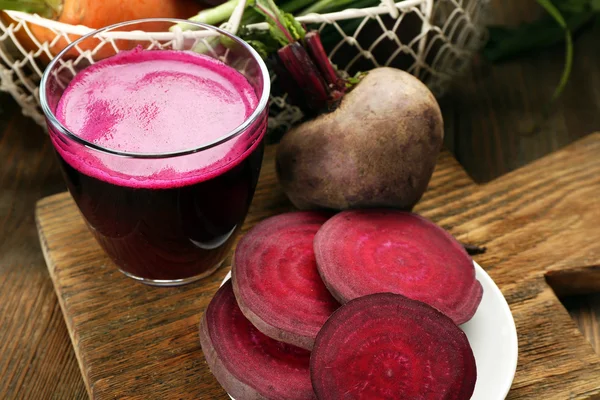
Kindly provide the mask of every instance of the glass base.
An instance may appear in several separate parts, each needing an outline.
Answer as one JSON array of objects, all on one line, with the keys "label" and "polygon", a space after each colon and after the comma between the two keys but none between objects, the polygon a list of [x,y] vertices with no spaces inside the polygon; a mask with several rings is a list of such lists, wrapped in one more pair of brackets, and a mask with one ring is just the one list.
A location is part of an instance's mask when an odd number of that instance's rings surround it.
[{"label": "glass base", "polygon": [[128,277],[133,279],[144,284],[152,286],[165,287],[182,286],[196,281],[204,278],[212,274],[223,264],[224,259],[214,267],[198,275],[186,278],[180,279],[167,280],[153,279],[145,278],[134,275],[121,269],[118,270]]}]

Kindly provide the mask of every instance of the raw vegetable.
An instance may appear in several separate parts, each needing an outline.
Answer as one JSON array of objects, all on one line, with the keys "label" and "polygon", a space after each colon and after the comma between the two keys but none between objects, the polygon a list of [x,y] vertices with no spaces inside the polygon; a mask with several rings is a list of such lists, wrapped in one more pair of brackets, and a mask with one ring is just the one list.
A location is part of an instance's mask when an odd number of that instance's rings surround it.
[{"label": "raw vegetable", "polygon": [[[201,8],[200,3],[194,0],[42,0],[0,0],[0,10],[12,10],[36,13],[44,17],[54,19],[60,22],[72,25],[81,25],[91,28],[99,28],[120,22],[138,19],[157,17],[170,18],[188,18],[198,12]],[[40,43],[51,42],[56,38],[56,33],[40,25],[34,24],[28,24],[32,34]],[[37,51],[38,48],[23,29],[16,32],[18,40],[29,50]],[[62,36],[49,46],[50,53],[55,56],[70,43]],[[149,24],[144,25],[145,30],[152,29],[160,32],[168,29],[169,25],[164,23],[157,23],[153,26]],[[109,45],[105,45],[95,57],[100,58],[114,54],[114,49]],[[90,40],[81,44],[82,50],[93,50],[100,42],[95,40]],[[69,35],[70,41],[78,39],[78,35]],[[79,55],[77,50],[73,49],[71,56]],[[4,17],[10,19],[5,12]]]},{"label": "raw vegetable", "polygon": [[271,40],[265,41],[264,36],[247,38],[271,63],[291,101],[301,108],[305,115],[317,117],[294,128],[286,134],[278,147],[276,159],[277,174],[284,191],[295,206],[301,209],[338,209],[373,207],[389,207],[410,210],[422,196],[431,177],[443,139],[443,122],[440,109],[433,95],[423,83],[408,73],[393,68],[376,68],[364,76],[346,79],[342,78],[331,64],[323,48],[318,31],[308,32],[289,14],[282,13],[271,0],[257,0],[254,8],[266,17],[270,26],[269,32]]},{"label": "raw vegetable", "polygon": [[[217,25],[221,22],[223,22],[231,16],[238,3],[238,0],[230,0],[211,8],[203,10],[199,13],[188,20],[192,22],[202,23],[212,25]],[[175,25],[182,30],[194,30],[198,28],[195,25],[181,22]]]},{"label": "raw vegetable", "polygon": [[318,398],[323,400],[352,399],[469,400],[473,392],[477,376],[475,360],[466,336],[451,320],[430,306],[396,294],[382,293],[359,298],[344,305],[333,314],[318,335],[310,362],[312,384]]},{"label": "raw vegetable", "polygon": [[236,302],[230,280],[219,289],[210,303],[201,321],[200,328],[200,339],[203,352],[210,369],[219,382],[230,395],[239,400],[257,399],[308,400],[315,398],[309,376],[309,352],[299,348],[273,340],[259,332],[242,314]]},{"label": "raw vegetable", "polygon": [[339,213],[324,224],[315,237],[314,248],[319,272],[326,286],[337,300],[344,303],[356,298],[374,293],[387,292],[401,294],[409,298],[427,303],[451,318],[457,325],[467,322],[475,314],[483,294],[482,286],[476,278],[473,262],[464,249],[449,233],[426,219],[415,214],[392,210],[355,210]]},{"label": "raw vegetable", "polygon": [[240,240],[235,253],[232,274],[234,293],[244,315],[261,331],[274,339],[285,342],[310,350],[313,346],[316,335],[331,313],[339,307],[339,303],[331,296],[318,274],[313,248],[313,240],[317,231],[330,215],[317,212],[293,212],[272,217],[259,223]]},{"label": "raw vegetable", "polygon": [[[275,2],[281,10],[286,13],[293,13],[297,15],[305,15],[311,13],[323,13],[339,11],[349,8],[362,8],[375,6],[380,2],[377,0],[321,0],[317,1],[313,0],[279,0]],[[226,21],[230,18],[235,8],[239,1],[247,1],[247,6],[253,5],[253,0],[228,0],[218,6],[204,10],[189,19],[191,21],[217,25]],[[251,8],[247,8],[242,19],[242,25],[252,24],[261,21],[259,14]],[[192,30],[195,26],[185,23],[181,23],[177,26],[183,30]]]},{"label": "raw vegetable", "polygon": [[315,115],[326,110],[335,108],[347,88],[345,80],[339,78],[330,63],[321,43],[319,34],[315,31],[307,34],[303,26],[295,20],[293,16],[278,9],[273,0],[256,0],[253,5],[254,10],[265,17],[270,26],[267,37],[263,32],[246,31],[244,38],[262,54],[263,58],[268,58],[276,72],[282,74],[282,80],[291,99],[308,115]]},{"label": "raw vegetable", "polygon": [[495,26],[489,27],[489,40],[483,51],[483,55],[489,60],[495,62],[506,61],[523,54],[564,42],[566,48],[564,69],[559,84],[555,90],[551,100],[556,100],[564,90],[569,78],[574,57],[572,37],[595,19],[600,21],[600,0],[536,0],[544,9],[547,14],[535,21],[521,25],[515,28],[510,28]]},{"label": "raw vegetable", "polygon": [[443,122],[441,113],[435,98],[422,82],[408,73],[393,68],[378,68],[373,70],[349,93],[344,96],[339,107],[333,112],[325,114],[292,129],[281,140],[276,156],[276,169],[279,180],[286,194],[295,206],[301,209],[325,208],[338,210],[351,208],[386,207],[411,210],[423,195],[431,178],[443,140]]}]

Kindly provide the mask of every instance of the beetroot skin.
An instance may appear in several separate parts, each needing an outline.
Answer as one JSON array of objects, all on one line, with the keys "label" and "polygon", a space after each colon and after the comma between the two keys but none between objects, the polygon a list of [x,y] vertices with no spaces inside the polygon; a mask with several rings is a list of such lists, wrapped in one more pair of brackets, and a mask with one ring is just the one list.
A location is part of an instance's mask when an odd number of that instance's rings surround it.
[{"label": "beetroot skin", "polygon": [[396,294],[380,293],[362,297],[348,302],[334,313],[318,334],[310,361],[312,383],[318,399],[324,400],[385,399],[435,400],[469,400],[473,392],[477,376],[475,360],[466,336],[449,318],[428,305]]},{"label": "beetroot skin", "polygon": [[314,248],[319,272],[325,284],[336,299],[342,303],[369,294],[385,292],[396,293],[429,304],[448,316],[457,324],[467,322],[474,315],[481,300],[483,292],[481,284],[476,280],[473,262],[462,246],[447,232],[433,223],[413,213],[391,210],[356,210],[339,213],[324,224],[315,237]]},{"label": "beetroot skin", "polygon": [[318,212],[293,212],[272,217],[259,223],[240,240],[235,253],[232,271],[233,289],[240,308],[245,316],[262,332],[271,338],[310,350],[318,332],[327,319],[340,305],[327,290],[318,273],[313,248],[313,242],[315,234],[330,215]]},{"label": "beetroot skin", "polygon": [[200,328],[201,346],[210,369],[219,382],[230,395],[239,400],[265,400],[269,399],[290,400],[307,400],[316,399],[311,385],[309,369],[310,352],[284,343],[278,342],[264,335],[253,326],[244,316],[237,305],[233,291],[231,281],[227,281],[217,292],[208,307],[201,321]]}]

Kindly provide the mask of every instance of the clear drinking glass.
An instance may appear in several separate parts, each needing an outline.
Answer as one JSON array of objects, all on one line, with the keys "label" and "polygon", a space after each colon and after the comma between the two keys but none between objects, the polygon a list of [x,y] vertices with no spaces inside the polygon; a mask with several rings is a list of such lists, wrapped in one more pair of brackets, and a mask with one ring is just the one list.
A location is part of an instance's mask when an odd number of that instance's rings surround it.
[{"label": "clear drinking glass", "polygon": [[[75,41],[55,58],[46,69],[40,85],[40,97],[50,136],[58,157],[68,188],[88,226],[100,245],[125,275],[147,284],[166,286],[185,284],[213,273],[224,260],[245,218],[255,190],[263,156],[263,139],[266,129],[270,83],[267,68],[257,53],[244,41],[218,28],[196,23],[196,30],[169,32],[168,28],[181,20],[171,19],[149,19],[126,22],[100,29]],[[194,145],[165,152],[158,140],[155,148],[132,152],[83,137],[84,131],[76,132],[69,130],[56,115],[60,100],[71,81],[85,68],[101,60],[132,49],[161,51],[172,50],[199,53],[212,58],[241,73],[255,94],[255,104],[243,122],[223,135],[207,139],[201,114],[185,116],[194,122],[195,131],[190,134],[198,140]],[[94,129],[98,130],[109,116],[98,115],[94,117]],[[83,108],[78,112],[89,113],[91,109]]]}]

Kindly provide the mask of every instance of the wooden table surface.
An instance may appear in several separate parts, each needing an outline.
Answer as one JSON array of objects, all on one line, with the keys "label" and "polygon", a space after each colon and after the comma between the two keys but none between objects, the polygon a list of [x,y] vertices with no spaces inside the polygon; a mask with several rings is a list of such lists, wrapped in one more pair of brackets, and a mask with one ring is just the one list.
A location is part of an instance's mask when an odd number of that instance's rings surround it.
[{"label": "wooden table surface", "polygon": [[[0,95],[0,399],[86,399],[86,392],[64,322],[38,242],[33,214],[35,202],[42,197],[65,190],[50,144],[40,128],[20,114],[20,110],[7,95]],[[550,96],[561,72],[563,55],[560,47],[504,65],[492,66],[481,64],[448,96],[441,102],[446,120],[446,145],[477,181],[487,181],[554,150],[600,128],[600,54],[597,50],[597,32],[591,31],[576,39],[576,58],[572,81],[540,133],[530,136],[522,134],[539,116],[543,104]],[[564,298],[564,303],[596,349],[600,343],[600,295]],[[532,18],[538,11],[522,0],[495,0],[494,20],[513,23]]]}]

